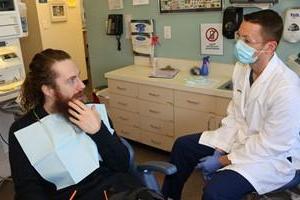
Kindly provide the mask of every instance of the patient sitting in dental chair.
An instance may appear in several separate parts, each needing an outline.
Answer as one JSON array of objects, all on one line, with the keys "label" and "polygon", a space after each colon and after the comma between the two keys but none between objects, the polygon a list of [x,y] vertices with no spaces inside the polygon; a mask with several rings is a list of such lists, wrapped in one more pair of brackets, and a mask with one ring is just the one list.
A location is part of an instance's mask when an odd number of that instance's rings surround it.
[{"label": "patient sitting in dental chair", "polygon": [[[144,187],[138,178],[128,173],[129,165],[129,152],[112,127],[104,105],[87,105],[83,103],[84,97],[83,91],[85,87],[79,76],[79,70],[68,54],[61,50],[47,49],[34,56],[29,66],[30,70],[22,86],[21,95],[21,104],[26,114],[11,126],[9,138],[9,156],[15,189],[15,199],[25,200],[66,199],[101,199],[107,199],[114,193],[138,189]],[[153,199],[148,192],[148,199]]]}]

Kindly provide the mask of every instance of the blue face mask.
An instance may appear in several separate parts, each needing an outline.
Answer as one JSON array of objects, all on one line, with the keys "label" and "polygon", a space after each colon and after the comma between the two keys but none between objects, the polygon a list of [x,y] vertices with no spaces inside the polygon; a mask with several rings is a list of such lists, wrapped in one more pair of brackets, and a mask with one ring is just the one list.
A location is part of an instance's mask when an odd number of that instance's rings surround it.
[{"label": "blue face mask", "polygon": [[258,57],[255,55],[256,49],[253,48],[248,45],[243,41],[242,40],[238,40],[235,45],[234,54],[235,56],[241,63],[246,64],[250,64],[255,63]]}]

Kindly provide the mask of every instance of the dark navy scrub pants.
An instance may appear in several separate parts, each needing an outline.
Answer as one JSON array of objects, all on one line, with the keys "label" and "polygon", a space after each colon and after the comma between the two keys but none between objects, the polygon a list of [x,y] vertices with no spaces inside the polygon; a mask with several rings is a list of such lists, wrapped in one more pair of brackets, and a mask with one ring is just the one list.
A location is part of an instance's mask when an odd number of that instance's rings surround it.
[{"label": "dark navy scrub pants", "polygon": [[[204,145],[198,144],[201,134],[191,134],[193,135],[188,135],[178,138],[175,142],[172,149],[170,161],[172,163],[177,167],[177,173],[170,176],[166,176],[163,186],[162,191],[165,197],[169,197],[175,200],[180,200],[182,191],[184,184],[193,171],[195,167],[198,163],[200,159],[206,156],[213,154],[214,150],[213,148]],[[214,174],[211,180],[207,182],[203,190],[202,200],[239,200],[243,198],[246,194],[251,192],[255,190],[251,184],[242,176],[236,172],[231,170],[224,170]]]}]

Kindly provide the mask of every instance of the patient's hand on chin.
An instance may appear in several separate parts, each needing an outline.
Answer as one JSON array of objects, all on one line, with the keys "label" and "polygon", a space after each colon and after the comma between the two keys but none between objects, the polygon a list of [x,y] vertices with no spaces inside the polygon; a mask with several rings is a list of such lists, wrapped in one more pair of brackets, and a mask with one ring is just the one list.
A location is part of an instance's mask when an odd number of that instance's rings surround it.
[{"label": "patient's hand on chin", "polygon": [[94,105],[90,108],[80,101],[76,99],[71,99],[68,103],[69,108],[68,111],[70,115],[69,120],[80,128],[87,133],[91,134],[95,134],[96,133],[100,130],[101,126],[101,117],[96,110],[95,105]]}]

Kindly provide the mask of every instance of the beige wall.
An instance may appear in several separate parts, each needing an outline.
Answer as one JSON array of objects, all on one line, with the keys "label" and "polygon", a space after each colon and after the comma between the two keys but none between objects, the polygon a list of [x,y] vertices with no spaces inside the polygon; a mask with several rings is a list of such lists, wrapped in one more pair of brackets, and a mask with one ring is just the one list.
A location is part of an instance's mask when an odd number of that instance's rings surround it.
[{"label": "beige wall", "polygon": [[67,21],[59,22],[51,22],[50,12],[49,5],[51,1],[48,3],[38,3],[38,0],[34,4],[32,0],[24,0],[28,8],[29,34],[28,38],[23,38],[21,41],[22,49],[25,55],[24,56],[25,64],[27,67],[33,55],[37,52],[43,49],[50,48],[61,49],[67,51],[71,55],[73,59],[79,67],[81,71],[80,75],[82,80],[87,79],[87,69],[85,59],[84,44],[83,40],[82,25],[81,16],[80,1],[76,1],[77,4],[76,7],[67,7]]},{"label": "beige wall", "polygon": [[39,20],[37,14],[37,12],[33,12],[36,10],[36,4],[31,2],[32,3],[27,3],[31,1],[29,0],[25,0],[27,8],[27,19],[29,23],[28,30],[29,33],[28,37],[22,38],[20,40],[24,63],[26,72],[28,72],[28,67],[33,55],[37,52],[41,51],[42,49],[41,37],[40,33],[39,24]]}]

